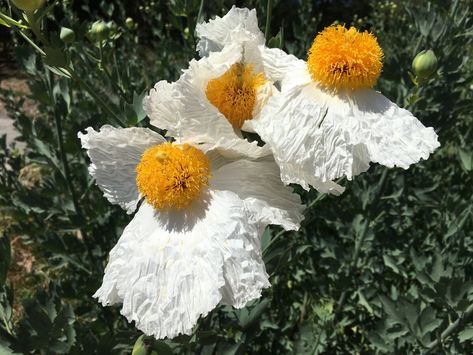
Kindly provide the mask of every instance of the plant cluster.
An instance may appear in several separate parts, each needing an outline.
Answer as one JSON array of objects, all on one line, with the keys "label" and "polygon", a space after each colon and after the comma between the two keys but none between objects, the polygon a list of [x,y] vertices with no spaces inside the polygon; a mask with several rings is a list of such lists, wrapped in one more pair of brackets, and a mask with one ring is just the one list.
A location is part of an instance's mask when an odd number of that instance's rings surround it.
[{"label": "plant cluster", "polygon": [[[223,305],[201,320],[192,335],[161,341],[145,337],[120,315],[117,307],[100,307],[91,296],[100,285],[107,257],[130,218],[117,207],[109,205],[87,172],[88,159],[76,135],[87,126],[99,127],[104,124],[149,127],[149,120],[142,108],[142,99],[158,77],[172,81],[195,55],[195,25],[201,21],[226,13],[232,4],[222,0],[175,0],[167,2],[140,1],[133,9],[122,2],[94,1],[49,1],[37,11],[24,14],[7,2],[1,5],[0,24],[11,31],[16,61],[26,76],[30,93],[26,96],[1,88],[0,96],[21,135],[17,140],[25,146],[7,145],[3,136],[0,145],[0,353],[91,354],[199,353],[203,354],[280,353],[314,354],[365,353],[467,354],[473,345],[473,143],[473,66],[471,62],[473,38],[472,4],[468,1],[389,1],[370,4],[363,2],[263,1],[244,1],[237,5],[258,9],[260,26],[270,34],[268,44],[303,58],[317,32],[337,21],[375,32],[384,51],[384,68],[377,88],[399,105],[410,109],[425,125],[435,127],[442,145],[430,159],[406,170],[372,166],[369,173],[341,183],[348,189],[340,198],[297,189],[307,207],[304,224],[298,232],[285,232],[277,227],[267,227],[262,240],[263,256],[273,286],[265,291],[262,298],[240,310]],[[438,60],[436,73],[426,80],[416,80],[412,60],[423,50],[432,49]],[[34,115],[25,110],[25,100],[33,100],[37,106]]]}]

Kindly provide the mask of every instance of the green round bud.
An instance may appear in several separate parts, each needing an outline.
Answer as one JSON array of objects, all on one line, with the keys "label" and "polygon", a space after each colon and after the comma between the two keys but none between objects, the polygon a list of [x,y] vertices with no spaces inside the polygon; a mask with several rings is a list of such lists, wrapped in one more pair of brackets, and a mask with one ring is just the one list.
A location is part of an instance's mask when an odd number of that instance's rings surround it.
[{"label": "green round bud", "polygon": [[110,26],[106,23],[103,21],[97,21],[92,24],[92,25],[88,33],[89,38],[94,42],[100,42],[105,40],[109,38],[110,32]]},{"label": "green round bud", "polygon": [[436,72],[438,64],[437,58],[432,50],[424,50],[417,54],[412,63],[412,69],[414,73],[418,78],[423,79],[427,79],[433,75]]},{"label": "green round bud", "polygon": [[132,30],[134,28],[135,24],[133,19],[129,17],[127,18],[126,18],[125,22],[125,26],[130,30]]},{"label": "green round bud", "polygon": [[62,27],[60,33],[60,38],[64,43],[69,44],[74,42],[75,40],[75,35],[74,31],[68,28],[64,27]]},{"label": "green round bud", "polygon": [[38,9],[42,7],[46,0],[12,0],[13,4],[18,8],[21,10],[26,11],[33,11]]}]

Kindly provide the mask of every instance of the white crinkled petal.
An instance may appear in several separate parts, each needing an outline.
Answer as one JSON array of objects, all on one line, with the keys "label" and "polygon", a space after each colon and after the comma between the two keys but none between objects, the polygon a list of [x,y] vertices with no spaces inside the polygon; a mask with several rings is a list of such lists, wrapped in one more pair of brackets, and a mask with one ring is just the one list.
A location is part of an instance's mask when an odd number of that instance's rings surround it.
[{"label": "white crinkled petal", "polygon": [[181,122],[179,116],[180,105],[179,100],[179,95],[175,87],[176,83],[170,83],[164,80],[157,83],[150,91],[148,96],[143,99],[143,107],[145,111],[150,119],[151,124],[163,130],[167,130],[166,135],[174,137],[178,136],[180,133],[180,126]]},{"label": "white crinkled petal", "polygon": [[[258,119],[253,122],[254,128],[272,150],[276,161],[280,167],[282,181],[287,184],[296,183],[308,190],[310,185],[322,192],[341,193],[344,189],[336,189],[330,190],[331,181],[344,175],[351,177],[353,168],[353,153],[358,151],[360,147],[353,147],[347,143],[345,131],[337,125],[327,125],[325,130],[321,132],[320,127],[326,116],[326,112],[324,108],[313,101],[306,98],[302,95],[278,95],[271,99]],[[357,166],[357,173],[366,170],[368,166]]]},{"label": "white crinkled petal", "polygon": [[282,90],[282,94],[271,99],[258,120],[254,120],[253,125],[264,141],[271,147],[276,160],[280,166],[283,181],[301,184],[305,189],[309,183],[318,189],[317,181],[329,181],[345,176],[349,179],[367,170],[372,161],[391,167],[397,166],[407,169],[410,165],[428,157],[439,145],[434,129],[424,127],[409,111],[400,108],[379,93],[372,90],[358,90],[354,92],[331,94],[321,89],[315,83],[298,88],[294,87],[289,91]]},{"label": "white crinkled petal", "polygon": [[364,123],[356,125],[357,134],[352,138],[354,142],[364,142],[368,150],[371,161],[391,168],[396,166],[407,170],[410,165],[417,163],[422,159],[426,160],[440,145],[437,135],[432,127],[426,127],[409,111],[399,107],[380,93],[372,90],[360,90],[351,95],[354,116]]},{"label": "white crinkled petal", "polygon": [[209,80],[218,77],[224,73],[235,63],[241,59],[241,48],[229,47],[224,51],[198,61],[192,60],[189,67],[177,82],[173,83],[159,82],[145,99],[144,104],[145,110],[149,116],[151,124],[159,128],[168,130],[170,135],[185,141],[189,140],[207,142],[214,142],[223,137],[231,139],[238,138],[232,126],[222,114],[208,100],[205,93],[206,87]]},{"label": "white crinkled petal", "polygon": [[[192,60],[189,67],[176,83],[168,83],[164,81],[159,82],[144,100],[144,108],[150,118],[150,123],[157,127],[168,131],[168,135],[174,137],[179,143],[207,143],[214,149],[220,149],[222,153],[236,157],[246,156],[253,159],[271,154],[270,149],[257,146],[256,142],[251,143],[241,137],[240,133],[235,130],[222,113],[208,101],[205,91],[209,81],[222,75],[234,64],[241,60],[241,46],[228,46],[222,51],[211,55],[198,61]],[[272,92],[272,88],[265,85],[265,90],[259,90],[257,112]]]},{"label": "white crinkled petal", "polygon": [[266,77],[273,82],[286,80],[291,81],[291,85],[286,84],[281,87],[287,90],[289,86],[298,85],[305,85],[311,81],[310,75],[306,76],[306,62],[286,53],[282,50],[277,48],[270,48],[261,45],[257,47],[263,66]]},{"label": "white crinkled petal", "polygon": [[272,161],[257,161],[239,160],[225,165],[213,173],[211,183],[211,188],[224,191],[231,191],[238,195],[245,203],[247,209],[251,211],[251,220],[255,223],[260,223],[262,230],[269,224],[281,225],[285,230],[299,230],[300,222],[304,219],[302,212],[304,208],[298,195],[293,192],[291,187],[284,186],[280,179],[280,174],[278,166]]},{"label": "white crinkled petal", "polygon": [[142,153],[149,147],[166,142],[162,136],[148,129],[142,128],[115,128],[106,124],[97,132],[92,127],[87,128],[85,134],[79,132],[77,136],[81,139],[82,147],[86,149],[91,161],[89,168],[89,172],[95,179],[97,184],[104,193],[104,196],[113,204],[118,204],[129,213],[133,213],[136,209],[137,204],[140,198],[135,179],[136,177],[135,169],[141,158]]},{"label": "white crinkled petal", "polygon": [[250,223],[243,202],[233,193],[226,191],[210,191],[189,210],[158,213],[146,203],[142,205],[111,252],[102,285],[94,296],[104,305],[123,302],[121,313],[130,321],[135,321],[138,329],[157,338],[174,337],[180,334],[190,334],[199,317],[204,316],[220,303],[227,303],[242,308],[247,302],[259,297],[263,288],[270,286],[261,255],[257,225]]},{"label": "white crinkled petal", "polygon": [[216,18],[207,22],[201,23],[196,26],[196,35],[200,39],[197,45],[197,49],[201,57],[205,57],[212,52],[218,52],[226,45],[232,43],[243,43],[249,41],[259,44],[264,44],[265,40],[264,35],[259,28],[256,14],[256,10],[250,10],[246,8],[238,8],[234,6],[225,16]]}]

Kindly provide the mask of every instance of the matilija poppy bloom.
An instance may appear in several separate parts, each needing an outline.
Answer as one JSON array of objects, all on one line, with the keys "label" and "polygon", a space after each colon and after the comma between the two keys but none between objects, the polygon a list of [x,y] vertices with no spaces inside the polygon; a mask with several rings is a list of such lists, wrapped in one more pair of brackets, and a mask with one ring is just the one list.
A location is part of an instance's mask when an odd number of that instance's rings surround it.
[{"label": "matilija poppy bloom", "polygon": [[[197,32],[201,39],[198,46],[204,58],[192,61],[177,82],[171,83],[160,81],[144,100],[144,107],[153,125],[166,130],[169,136],[178,137],[184,141],[191,137],[206,142],[213,142],[220,146],[230,147],[234,150],[254,158],[270,155],[272,150],[268,146],[258,147],[256,142],[249,143],[244,137],[244,132],[255,132],[251,124],[259,115],[269,98],[279,91],[272,83],[280,77],[278,72],[274,78],[271,72],[265,72],[259,47],[264,48],[264,36],[258,28],[255,10],[239,9],[234,7],[226,16],[198,25]],[[313,185],[318,191],[339,194],[344,191],[342,187],[331,181],[318,181],[314,178]]]},{"label": "matilija poppy bloom", "polygon": [[298,183],[306,189],[322,181],[329,181],[345,176],[349,179],[367,170],[371,161],[390,167],[398,166],[406,169],[412,164],[427,158],[439,145],[437,136],[433,129],[424,127],[410,112],[399,107],[377,91],[372,90],[382,70],[382,51],[375,37],[367,32],[359,32],[353,27],[348,29],[343,26],[330,26],[317,35],[309,51],[307,63],[280,50],[260,47],[266,74],[281,81],[281,93],[271,97],[257,119],[253,120],[253,128],[272,149],[275,159],[281,169],[282,180],[286,183]]},{"label": "matilija poppy bloom", "polygon": [[146,334],[161,338],[189,334],[200,316],[205,315],[220,303],[240,308],[261,295],[262,289],[270,286],[260,250],[260,237],[267,224],[277,224],[288,230],[297,230],[303,217],[300,198],[280,181],[278,168],[274,161],[234,159],[235,151],[225,157],[223,148],[216,149],[213,145],[168,143],[163,137],[151,130],[143,128],[116,128],[105,126],[98,131],[88,128],[86,133],[78,135],[91,160],[89,171],[110,202],[122,206],[129,214],[139,209],[110,253],[102,285],[94,296],[104,305],[123,303],[121,313]]}]

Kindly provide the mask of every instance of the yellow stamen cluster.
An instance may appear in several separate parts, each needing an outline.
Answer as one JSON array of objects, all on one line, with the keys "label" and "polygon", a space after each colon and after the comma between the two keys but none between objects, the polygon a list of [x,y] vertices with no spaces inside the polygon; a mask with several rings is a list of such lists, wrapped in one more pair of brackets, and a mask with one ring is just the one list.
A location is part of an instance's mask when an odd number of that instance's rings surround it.
[{"label": "yellow stamen cluster", "polygon": [[382,63],[383,53],[374,35],[368,32],[359,32],[353,27],[348,29],[339,25],[327,27],[317,35],[308,53],[307,66],[313,80],[329,88],[354,90],[364,88],[371,88],[376,84],[382,69]]},{"label": "yellow stamen cluster", "polygon": [[244,121],[252,119],[252,115],[256,100],[257,89],[265,83],[265,78],[263,73],[254,74],[253,69],[251,65],[245,65],[238,63],[232,66],[229,70],[219,77],[208,82],[206,89],[206,95],[208,99],[227,119],[234,127],[240,129],[243,125]]},{"label": "yellow stamen cluster", "polygon": [[211,168],[209,159],[203,152],[187,144],[181,145],[169,143],[165,143],[150,148],[145,151],[136,169],[136,182],[139,191],[149,204],[158,209],[167,209],[171,208],[180,209],[184,208],[197,198],[208,184],[210,177]]}]

